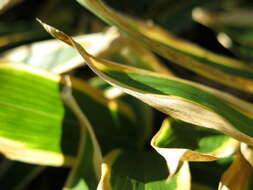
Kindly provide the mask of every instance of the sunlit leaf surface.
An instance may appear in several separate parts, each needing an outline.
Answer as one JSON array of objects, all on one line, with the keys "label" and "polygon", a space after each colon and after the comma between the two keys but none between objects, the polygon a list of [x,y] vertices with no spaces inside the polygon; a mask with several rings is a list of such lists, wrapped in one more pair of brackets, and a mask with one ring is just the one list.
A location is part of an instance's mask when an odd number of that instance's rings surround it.
[{"label": "sunlit leaf surface", "polygon": [[177,171],[180,161],[213,161],[222,158],[228,157],[232,155],[239,147],[239,142],[227,136],[221,134],[215,131],[209,129],[205,129],[190,124],[175,120],[171,119],[166,119],[163,123],[161,128],[158,132],[152,139],[151,144],[154,149],[164,157],[167,162],[171,177]]},{"label": "sunlit leaf surface", "polygon": [[253,70],[249,67],[241,62],[230,58],[215,54],[197,46],[174,36],[156,25],[132,19],[116,12],[108,7],[100,0],[78,0],[78,2],[87,8],[103,20],[112,25],[116,26],[125,32],[157,53],[172,62],[183,67],[193,71],[205,77],[226,85],[248,92],[253,92]]},{"label": "sunlit leaf surface", "polygon": [[[0,101],[1,107],[0,124],[1,122],[0,135],[1,152],[9,158],[26,162],[39,164],[60,166],[63,165],[72,165],[77,152],[79,141],[79,124],[69,109],[62,103],[60,95],[62,83],[60,83],[60,77],[20,64],[10,64],[0,63],[1,79],[1,96]],[[95,127],[95,132],[98,137],[99,142],[104,144],[103,151],[106,152],[117,147],[135,147],[139,142],[139,136],[136,131],[136,121],[131,109],[127,105],[118,102],[114,100],[112,101],[104,97],[102,92],[91,87],[82,81],[71,77],[73,89],[73,94],[81,109],[89,119],[91,125]],[[98,121],[96,113],[103,113]],[[108,130],[111,131],[111,135],[115,137],[108,136]]]},{"label": "sunlit leaf surface", "polygon": [[139,99],[161,111],[181,120],[197,125],[218,130],[241,141],[252,144],[253,130],[251,127],[253,122],[252,115],[252,105],[234,97],[196,83],[191,82],[174,77],[170,77],[138,69],[132,67],[124,66],[96,58],[87,53],[80,45],[65,34],[45,24],[43,25],[47,31],[57,38],[76,48],[86,61],[89,67],[98,75],[109,83],[119,88],[125,92]]},{"label": "sunlit leaf surface", "polygon": [[157,154],[153,152],[139,152],[118,150],[114,150],[105,157],[102,166],[102,177],[97,190],[116,190],[120,189],[125,190],[139,190],[158,189],[163,190],[167,189],[176,190],[190,190],[191,183],[190,185],[191,178],[188,163],[184,162],[175,176],[169,181],[167,181],[168,171],[166,167],[166,162]]}]

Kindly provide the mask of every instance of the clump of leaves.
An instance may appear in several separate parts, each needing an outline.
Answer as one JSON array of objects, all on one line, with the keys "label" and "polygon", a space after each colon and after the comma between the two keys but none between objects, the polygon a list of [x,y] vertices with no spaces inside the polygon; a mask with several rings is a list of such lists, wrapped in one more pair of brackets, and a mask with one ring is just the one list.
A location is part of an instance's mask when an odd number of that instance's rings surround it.
[{"label": "clump of leaves", "polygon": [[[0,179],[7,189],[24,189],[47,166],[70,167],[70,172],[63,189],[97,190],[171,189],[176,190],[205,189],[236,190],[251,189],[253,131],[253,107],[251,103],[221,89],[234,89],[242,98],[244,94],[250,97],[253,91],[253,75],[250,40],[253,26],[251,21],[241,22],[249,12],[240,10],[239,14],[212,14],[199,8],[193,11],[193,18],[219,32],[223,32],[235,46],[229,46],[234,52],[247,48],[247,54],[243,51],[238,51],[238,55],[243,59],[232,58],[215,53],[180,38],[149,21],[144,21],[121,14],[110,8],[100,0],[78,0],[78,2],[107,23],[114,26],[104,32],[72,38],[63,32],[38,20],[45,30],[58,40],[38,42],[13,49],[4,53],[0,62],[0,105],[0,145],[1,153],[9,159],[29,163],[35,165],[27,165],[2,159],[3,167],[0,173]],[[191,71],[209,81],[213,87],[184,78],[174,73],[173,67],[167,67],[173,64]],[[153,124],[153,108],[167,115],[158,131]],[[96,74],[80,78],[73,75],[74,69],[87,66]],[[163,57],[167,65],[161,62],[153,53]],[[11,175],[15,176],[10,183],[7,179]],[[17,171],[22,175],[17,176],[12,173]],[[67,44],[59,43],[59,40]]]}]

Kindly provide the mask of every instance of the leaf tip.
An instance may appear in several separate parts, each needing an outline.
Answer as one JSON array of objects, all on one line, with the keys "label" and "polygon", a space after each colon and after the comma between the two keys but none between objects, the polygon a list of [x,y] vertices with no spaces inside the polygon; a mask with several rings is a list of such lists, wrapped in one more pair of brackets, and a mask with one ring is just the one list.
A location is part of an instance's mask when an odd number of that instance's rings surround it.
[{"label": "leaf tip", "polygon": [[73,43],[72,38],[67,35],[63,32],[43,22],[38,18],[36,18],[36,19],[49,34],[55,38],[60,40],[70,45],[71,46],[73,46]]}]

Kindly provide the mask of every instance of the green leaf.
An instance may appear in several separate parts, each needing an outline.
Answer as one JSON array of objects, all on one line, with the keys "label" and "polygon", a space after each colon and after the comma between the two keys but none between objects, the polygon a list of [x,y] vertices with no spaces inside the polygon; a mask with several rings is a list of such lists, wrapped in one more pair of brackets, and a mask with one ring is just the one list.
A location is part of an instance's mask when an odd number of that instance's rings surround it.
[{"label": "green leaf", "polygon": [[0,90],[0,102],[1,106],[0,123],[1,123],[0,136],[1,152],[9,158],[27,162],[48,165],[54,165],[59,166],[64,164],[69,165],[73,162],[78,142],[78,138],[76,138],[77,131],[75,129],[76,124],[75,123],[69,133],[68,140],[64,141],[65,145],[64,146],[65,150],[63,150],[61,138],[64,139],[62,131],[62,124],[72,124],[71,120],[64,120],[64,106],[60,99],[60,87],[59,85],[60,77],[38,71],[24,65],[12,65],[1,61],[0,68]]},{"label": "green leaf", "polygon": [[191,177],[190,175],[188,163],[184,162],[175,176],[169,181],[167,181],[168,172],[166,168],[166,164],[164,160],[157,154],[153,152],[138,152],[130,151],[114,150],[105,157],[102,166],[102,176],[97,190],[116,190],[120,189],[125,190],[142,190],[155,189],[186,190],[190,190],[190,183]]},{"label": "green leaf", "polygon": [[[134,66],[134,67],[143,69],[160,73],[166,74],[172,76],[174,76],[174,74],[160,62],[154,54],[135,41],[125,36],[121,35],[118,38],[111,42],[110,47],[109,45],[107,49],[105,49],[98,54],[94,54],[99,57],[113,61],[118,61],[122,64]],[[124,93],[119,89],[111,86],[107,84],[107,83],[96,78],[94,78],[90,80],[91,85],[103,89],[104,93],[107,98],[112,99],[116,98],[122,95]]]},{"label": "green leaf", "polygon": [[72,94],[71,85],[71,81],[69,77],[66,77],[66,85],[63,90],[62,94],[63,100],[66,104],[72,111],[74,113],[80,124],[80,138],[78,154],[74,165],[69,176],[65,185],[64,189],[76,190],[80,189],[95,189],[99,180],[101,176],[102,153],[96,137],[92,127],[89,121],[86,116],[82,112],[82,111],[78,105]]},{"label": "green leaf", "polygon": [[[1,62],[0,65],[0,89],[1,87],[0,96],[0,123],[2,127],[0,129],[0,152],[11,159],[18,160],[25,162],[47,165],[60,166],[64,165],[68,166],[73,165],[77,152],[79,141],[79,127],[71,110],[62,103],[60,95],[62,83],[60,77],[49,73],[32,68],[26,65]],[[139,142],[139,136],[136,131],[137,123],[132,111],[127,105],[114,100],[110,100],[104,97],[102,92],[91,87],[83,81],[73,78],[71,78],[73,89],[73,95],[82,110],[88,118],[98,137],[99,143],[103,144],[103,152],[107,152],[112,149],[119,147],[134,148]],[[98,120],[97,113],[101,114]],[[112,131],[109,135],[107,131]]]},{"label": "green leaf", "polygon": [[251,127],[253,123],[252,114],[252,105],[246,102],[232,96],[196,83],[174,77],[171,77],[127,66],[124,66],[96,58],[87,53],[79,44],[62,32],[42,23],[44,27],[50,34],[76,48],[86,61],[89,67],[99,76],[109,83],[119,88],[125,92],[139,99],[153,107],[177,119],[197,125],[218,130],[240,141],[253,145],[253,128]]},{"label": "green leaf", "polygon": [[[119,31],[112,27],[104,32],[79,36],[75,37],[87,50],[89,52],[97,56],[108,59],[114,61],[121,60],[122,63],[149,70],[164,73],[169,75],[173,75],[171,71],[164,66],[155,56],[153,53],[146,49],[141,45],[133,40],[119,33]],[[69,47],[63,44],[56,40],[46,40],[25,45],[12,49],[6,52],[2,55],[2,59],[12,62],[25,63],[33,67],[44,70],[59,74],[69,71],[81,66],[86,65],[81,57],[76,51]]]},{"label": "green leaf", "polygon": [[[234,155],[230,157],[211,162],[191,162],[190,165],[193,186],[194,188],[194,183],[195,183],[207,186],[208,187],[211,189],[213,189],[217,190],[220,179],[222,175],[227,169],[233,161],[234,159]],[[201,190],[201,189],[202,188],[198,189]]]},{"label": "green leaf", "polygon": [[[102,91],[98,89],[94,88],[80,80],[76,79],[74,80],[72,76],[71,80],[74,88],[77,88],[80,92],[73,90],[73,96],[77,102],[83,112],[87,117],[91,124],[95,128],[95,132],[98,138],[99,144],[103,145],[102,148],[103,154],[115,148],[123,147],[128,148],[135,149],[139,142],[142,137],[140,134],[143,130],[143,126],[139,126],[138,119],[135,115],[134,110],[127,104],[121,101],[114,99],[109,99],[104,96]],[[83,94],[83,91],[87,93],[87,95]],[[99,120],[98,117],[98,112],[99,114]],[[108,135],[108,130],[110,132]]]},{"label": "green leaf", "polygon": [[152,139],[151,144],[154,149],[165,158],[170,172],[171,177],[177,171],[180,161],[213,161],[222,158],[228,157],[232,155],[239,147],[239,142],[227,136],[221,134],[215,131],[209,129],[205,129],[186,123],[177,120],[169,119],[165,119],[160,130],[158,132]]},{"label": "green leaf", "polygon": [[116,26],[140,42],[144,43],[149,48],[170,61],[178,65],[193,71],[207,78],[225,85],[236,88],[240,90],[252,93],[253,91],[253,71],[251,67],[249,67],[241,62],[230,58],[215,54],[199,47],[191,43],[178,38],[164,30],[150,23],[144,23],[135,19],[132,19],[116,12],[109,8],[100,0],[76,0],[81,4],[87,8],[103,20],[112,25]]},{"label": "green leaf", "polygon": [[97,56],[113,61],[119,62],[126,65],[130,65],[139,68],[147,70],[165,74],[170,75],[172,76],[173,74],[166,66],[162,64],[156,56],[150,51],[134,40],[130,38],[123,35],[121,35],[111,43],[109,47],[98,55]]},{"label": "green leaf", "polygon": [[93,77],[90,81],[89,79],[89,84],[94,87],[101,89],[104,93],[104,94],[107,98],[112,99],[116,98],[121,101],[127,103],[132,109],[137,119],[137,126],[142,126],[140,129],[140,127],[135,131],[139,131],[138,133],[140,137],[140,143],[138,147],[142,148],[145,143],[147,143],[150,138],[152,134],[154,125],[153,126],[154,120],[154,116],[153,109],[149,106],[137,99],[131,96],[124,93],[119,89],[110,85],[99,77]]}]

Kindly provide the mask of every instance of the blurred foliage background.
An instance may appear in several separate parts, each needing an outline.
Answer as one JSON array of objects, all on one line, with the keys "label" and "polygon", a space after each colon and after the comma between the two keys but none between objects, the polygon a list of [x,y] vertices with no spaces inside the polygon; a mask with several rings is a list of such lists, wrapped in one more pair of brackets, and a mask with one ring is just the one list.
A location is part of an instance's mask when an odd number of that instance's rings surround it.
[{"label": "blurred foliage background", "polygon": [[[74,1],[62,0],[43,0],[39,1],[29,0],[23,0],[16,5],[2,10],[0,17],[0,34],[1,40],[0,45],[1,49],[9,48],[20,44],[43,39],[49,36],[41,30],[41,28],[35,20],[36,16],[42,20],[46,20],[51,24],[64,30],[73,35],[100,31],[104,28],[105,24]],[[214,0],[210,1],[206,0],[190,0],[186,1],[182,0],[137,0],[105,0],[109,5],[117,10],[129,15],[145,19],[151,20],[169,30],[182,36],[211,47],[215,45],[202,41],[206,39],[205,34],[209,32],[192,21],[191,12],[194,7],[204,7],[215,10],[232,10],[237,8],[253,6],[252,0]],[[213,41],[208,33],[210,42]]]}]

